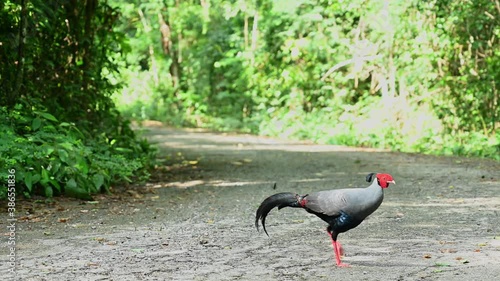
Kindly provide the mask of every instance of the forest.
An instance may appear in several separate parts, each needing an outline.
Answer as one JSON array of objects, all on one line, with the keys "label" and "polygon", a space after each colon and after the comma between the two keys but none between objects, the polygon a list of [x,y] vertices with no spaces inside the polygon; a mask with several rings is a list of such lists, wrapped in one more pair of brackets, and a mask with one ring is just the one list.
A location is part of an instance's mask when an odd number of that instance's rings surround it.
[{"label": "forest", "polygon": [[[320,0],[93,0],[77,1],[5,0],[0,3],[0,179],[7,183],[11,169],[15,170],[18,195],[29,197],[38,194],[49,198],[61,194],[88,200],[94,193],[107,192],[112,185],[146,181],[155,167],[156,149],[131,128],[132,121],[157,120],[169,126],[206,128],[213,130],[256,134],[317,143],[380,148],[403,152],[492,158],[500,161],[500,0],[434,0],[430,1]],[[7,186],[1,185],[0,199],[7,198]]]}]

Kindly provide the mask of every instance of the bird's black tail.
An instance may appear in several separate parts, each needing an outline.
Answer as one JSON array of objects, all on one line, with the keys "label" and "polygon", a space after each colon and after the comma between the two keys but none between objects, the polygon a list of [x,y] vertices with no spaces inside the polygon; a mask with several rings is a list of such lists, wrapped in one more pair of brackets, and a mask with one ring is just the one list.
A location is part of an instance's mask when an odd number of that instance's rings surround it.
[{"label": "bird's black tail", "polygon": [[283,193],[278,193],[271,196],[265,199],[261,204],[256,212],[256,216],[255,225],[258,231],[259,225],[259,219],[260,219],[264,230],[267,236],[268,234],[265,227],[265,221],[268,214],[273,208],[277,207],[280,209],[286,207],[301,207],[300,202],[304,196],[299,196],[298,194],[287,192]]}]

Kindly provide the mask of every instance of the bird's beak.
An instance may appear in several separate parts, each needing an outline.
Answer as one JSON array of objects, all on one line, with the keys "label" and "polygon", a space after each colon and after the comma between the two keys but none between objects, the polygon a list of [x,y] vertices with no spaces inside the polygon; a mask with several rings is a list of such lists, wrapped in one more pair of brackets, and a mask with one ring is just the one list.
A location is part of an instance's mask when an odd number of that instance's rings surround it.
[{"label": "bird's beak", "polygon": [[396,184],[394,180],[390,181],[387,182],[389,183]]}]

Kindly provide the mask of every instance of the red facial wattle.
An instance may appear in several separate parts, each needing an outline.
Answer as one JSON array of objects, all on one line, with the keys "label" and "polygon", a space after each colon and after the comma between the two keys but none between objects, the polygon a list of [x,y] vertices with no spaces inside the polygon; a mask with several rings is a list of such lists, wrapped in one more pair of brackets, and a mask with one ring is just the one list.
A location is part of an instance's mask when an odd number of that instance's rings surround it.
[{"label": "red facial wattle", "polygon": [[387,174],[378,174],[377,177],[379,184],[382,188],[388,188],[388,187],[390,183],[395,184],[395,182],[391,175]]}]

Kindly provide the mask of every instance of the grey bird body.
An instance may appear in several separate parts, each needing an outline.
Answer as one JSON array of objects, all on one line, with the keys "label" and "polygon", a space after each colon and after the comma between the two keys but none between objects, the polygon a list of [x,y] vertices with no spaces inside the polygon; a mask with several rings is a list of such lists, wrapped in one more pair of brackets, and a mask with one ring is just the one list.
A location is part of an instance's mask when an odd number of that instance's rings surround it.
[{"label": "grey bird body", "polygon": [[320,213],[329,216],[339,216],[342,211],[359,220],[363,220],[375,211],[382,203],[384,196],[383,191],[375,180],[369,187],[363,188],[354,188],[333,190],[321,191],[310,194],[304,198],[307,200],[305,207],[316,213]]}]

